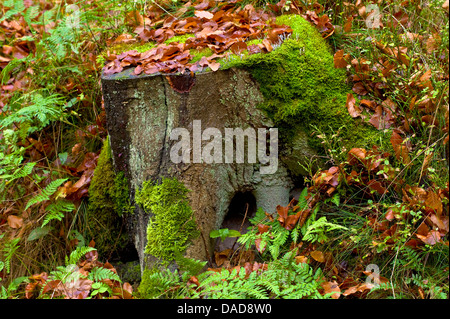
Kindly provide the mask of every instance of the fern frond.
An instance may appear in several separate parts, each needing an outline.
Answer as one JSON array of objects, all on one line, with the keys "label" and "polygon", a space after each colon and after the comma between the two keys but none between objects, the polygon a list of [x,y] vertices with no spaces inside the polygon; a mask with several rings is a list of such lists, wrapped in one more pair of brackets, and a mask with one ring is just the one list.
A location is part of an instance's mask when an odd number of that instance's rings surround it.
[{"label": "fern frond", "polygon": [[107,279],[113,280],[117,281],[121,283],[122,282],[120,278],[117,273],[114,272],[110,269],[105,268],[101,267],[95,267],[90,271],[88,276],[87,278],[95,282],[101,281]]},{"label": "fern frond", "polygon": [[39,194],[29,200],[26,206],[25,210],[29,208],[31,206],[35,204],[40,203],[44,201],[49,200],[51,196],[55,193],[60,185],[66,181],[67,181],[67,178],[63,179],[59,179],[55,180],[48,184],[46,188]]},{"label": "fern frond", "polygon": [[13,174],[11,178],[11,180],[14,180],[19,178],[23,178],[31,174],[32,170],[36,164],[36,162],[31,162],[27,163],[23,166],[17,169]]},{"label": "fern frond", "polygon": [[30,105],[25,106],[9,115],[0,121],[0,128],[6,128],[10,126],[14,123],[21,123],[33,121],[37,118],[38,124],[29,130],[35,131],[43,128],[48,125],[52,121],[57,120],[61,117],[63,110],[62,106],[65,104],[65,97],[59,94],[52,94],[44,97],[45,92],[42,90],[37,90],[23,96],[22,98],[25,103],[30,99]]},{"label": "fern frond", "polygon": [[4,266],[6,270],[7,273],[10,273],[11,269],[11,260],[14,255],[15,251],[20,247],[18,244],[20,240],[20,237],[13,239],[6,242],[2,250],[5,258]]},{"label": "fern frond", "polygon": [[73,250],[68,258],[66,255],[65,260],[66,266],[74,264],[78,264],[77,263],[83,256],[89,252],[96,250],[95,248],[86,246],[81,246],[83,247],[77,247],[74,251]]},{"label": "fern frond", "polygon": [[63,199],[57,199],[54,203],[50,204],[46,209],[48,213],[45,217],[41,227],[43,227],[52,220],[56,219],[57,220],[61,221],[64,216],[66,212],[71,212],[75,209],[75,205],[71,202],[67,200]]}]

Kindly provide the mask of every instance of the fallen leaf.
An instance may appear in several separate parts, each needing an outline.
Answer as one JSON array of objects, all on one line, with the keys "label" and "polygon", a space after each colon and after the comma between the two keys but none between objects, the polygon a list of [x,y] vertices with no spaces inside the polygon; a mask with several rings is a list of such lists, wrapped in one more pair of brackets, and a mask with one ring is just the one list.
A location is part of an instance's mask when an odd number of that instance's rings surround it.
[{"label": "fallen leaf", "polygon": [[341,290],[340,290],[339,286],[336,281],[331,281],[333,282],[325,282],[321,284],[322,288],[324,289],[324,293],[326,294],[334,292],[336,292],[330,296],[334,299],[339,299]]},{"label": "fallen leaf", "polygon": [[256,234],[262,234],[268,231],[270,227],[268,226],[270,225],[259,224],[257,225],[258,229],[258,233]]},{"label": "fallen leaf", "polygon": [[360,116],[361,115],[361,111],[359,107],[354,103],[356,103],[353,94],[349,93],[348,93],[347,97],[346,106],[351,117],[355,118]]},{"label": "fallen leaf", "polygon": [[296,256],[295,259],[296,264],[303,263],[308,263],[308,258],[305,256]]},{"label": "fallen leaf", "polygon": [[439,216],[441,215],[443,208],[442,202],[439,196],[436,192],[432,191],[428,191],[427,194],[427,196],[425,200],[425,204],[430,208]]},{"label": "fallen leaf", "polygon": [[258,251],[258,252],[262,254],[265,250],[267,246],[267,244],[264,240],[264,243],[261,238],[257,238],[256,240],[255,238],[255,245]]},{"label": "fallen leaf", "polygon": [[324,254],[320,251],[312,251],[311,253],[310,251],[310,256],[315,260],[322,263],[323,261],[324,263],[325,259]]},{"label": "fallen leaf", "polygon": [[442,219],[437,216],[433,214],[427,217],[432,221],[432,223],[435,225],[441,230],[443,231],[441,232],[445,234],[449,232],[448,216],[443,217]]},{"label": "fallen leaf", "polygon": [[232,252],[231,248],[220,252],[214,252],[215,260],[216,265],[219,267],[228,259]]},{"label": "fallen leaf", "polygon": [[212,19],[214,16],[215,15],[210,12],[202,10],[198,10],[194,12],[194,14],[196,17],[208,19]]},{"label": "fallen leaf", "polygon": [[363,100],[360,101],[360,105],[368,108],[373,111],[376,109],[377,105],[377,103],[375,101],[363,99]]},{"label": "fallen leaf", "polygon": [[23,218],[19,217],[15,215],[9,215],[7,218],[8,225],[12,228],[17,229],[23,226]]},{"label": "fallen leaf", "polygon": [[364,165],[365,163],[366,155],[367,151],[365,149],[359,148],[352,148],[348,153],[348,160],[350,165],[356,165],[360,162],[362,162]]},{"label": "fallen leaf", "polygon": [[392,208],[390,208],[386,213],[385,218],[389,221],[393,220],[395,217],[395,216],[394,212]]},{"label": "fallen leaf", "polygon": [[378,194],[382,195],[388,192],[386,188],[384,187],[380,181],[372,180],[371,180],[367,182],[367,186],[371,189],[376,191]]},{"label": "fallen leaf", "polygon": [[407,165],[411,162],[408,149],[406,145],[404,145],[402,137],[401,137],[397,131],[398,130],[394,130],[391,136],[391,137],[390,141],[392,145],[395,152],[395,157],[396,155],[397,160],[401,159],[403,163],[403,164]]},{"label": "fallen leaf", "polygon": [[368,92],[366,88],[363,84],[362,82],[356,82],[353,86],[352,88],[353,92],[354,92],[359,95],[366,95]]},{"label": "fallen leaf", "polygon": [[338,50],[334,55],[333,59],[334,61],[334,67],[337,68],[344,68],[349,64],[348,60],[350,56],[349,54],[348,54],[344,56],[344,51],[342,50]]},{"label": "fallen leaf", "polygon": [[426,244],[431,245],[433,245],[439,242],[442,242],[441,235],[439,231],[435,230],[430,230],[426,236],[421,235],[416,233],[416,236],[420,239]]},{"label": "fallen leaf", "polygon": [[134,27],[139,26],[144,24],[144,17],[140,14],[141,13],[137,10],[126,13],[125,22],[128,26]]},{"label": "fallen leaf", "polygon": [[349,16],[346,21],[343,28],[344,30],[344,32],[350,32],[352,28],[353,16]]},{"label": "fallen leaf", "polygon": [[237,41],[239,42],[235,42],[230,48],[233,54],[239,55],[240,54],[247,49],[247,45],[246,43],[242,41]]}]

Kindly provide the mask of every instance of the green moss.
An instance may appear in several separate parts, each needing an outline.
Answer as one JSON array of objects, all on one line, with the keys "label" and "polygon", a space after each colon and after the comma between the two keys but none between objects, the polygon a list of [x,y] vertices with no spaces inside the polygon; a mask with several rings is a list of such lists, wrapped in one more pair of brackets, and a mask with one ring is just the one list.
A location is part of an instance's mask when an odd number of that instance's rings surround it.
[{"label": "green moss", "polygon": [[189,33],[181,35],[179,35],[175,36],[170,38],[163,42],[166,44],[175,43],[177,42],[180,43],[185,43],[188,38],[196,37],[194,36],[196,35]]},{"label": "green moss", "polygon": [[133,206],[131,206],[129,197],[128,184],[122,172],[116,174],[113,167],[109,138],[107,138],[104,143],[102,150],[99,156],[96,168],[89,189],[89,201],[87,213],[87,226],[90,238],[94,239],[96,243],[96,247],[100,254],[111,254],[114,250],[123,248],[127,242],[126,234],[123,230],[123,213],[133,212]]},{"label": "green moss", "polygon": [[189,63],[193,64],[201,59],[203,56],[208,57],[212,55],[213,55],[214,51],[209,48],[204,48],[199,50],[195,49],[191,49],[189,53],[193,56],[190,62]]},{"label": "green moss", "polygon": [[135,201],[143,207],[145,211],[152,214],[147,229],[147,244],[145,252],[160,259],[164,262],[169,262],[175,260],[176,255],[185,251],[191,240],[199,236],[199,233],[192,209],[189,204],[187,197],[188,189],[181,182],[175,179],[163,179],[160,184],[154,183],[150,181],[144,182],[142,189],[136,192]]},{"label": "green moss", "polygon": [[[236,56],[220,61],[223,69],[237,67],[247,69],[260,85],[260,89],[266,101],[260,106],[272,119],[280,131],[281,137],[287,139],[293,136],[300,129],[311,135],[311,130],[314,126],[325,132],[337,131],[342,126],[341,135],[347,147],[362,147],[371,145],[379,139],[378,131],[368,126],[359,120],[352,119],[346,108],[346,102],[347,94],[352,91],[345,83],[346,76],[345,70],[334,68],[333,56],[330,48],[315,28],[299,15],[284,15],[277,18],[277,24],[287,24],[293,29],[292,35],[270,53],[261,53],[250,55]],[[316,149],[321,149],[320,140],[314,136],[310,136],[309,144]]]}]

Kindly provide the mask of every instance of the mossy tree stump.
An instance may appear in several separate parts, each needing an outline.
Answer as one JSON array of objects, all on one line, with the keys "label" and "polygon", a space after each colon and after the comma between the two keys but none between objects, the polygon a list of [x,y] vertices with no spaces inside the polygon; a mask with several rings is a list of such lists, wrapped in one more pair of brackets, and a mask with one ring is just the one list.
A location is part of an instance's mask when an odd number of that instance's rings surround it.
[{"label": "mossy tree stump", "polygon": [[[195,75],[145,75],[135,76],[131,68],[120,73],[101,77],[113,159],[116,171],[123,171],[130,184],[131,198],[146,180],[158,180],[164,177],[175,177],[190,190],[188,197],[204,240],[200,236],[187,250],[187,256],[205,260],[211,252],[212,244],[209,240],[210,231],[220,228],[233,198],[237,193],[252,193],[258,206],[273,214],[277,205],[286,205],[289,200],[289,191],[293,184],[292,177],[306,173],[298,162],[306,163],[320,146],[320,140],[310,130],[313,126],[330,135],[340,131],[340,138],[345,148],[364,147],[379,139],[379,133],[349,115],[345,105],[349,89],[345,83],[345,70],[334,68],[333,57],[330,48],[314,27],[300,16],[282,16],[277,18],[277,23],[289,25],[293,31],[292,35],[271,52],[242,56],[235,56],[220,62],[222,66],[218,71],[199,73]],[[272,174],[260,174],[260,163],[198,163],[191,157],[190,163],[174,163],[170,158],[170,151],[177,141],[170,139],[171,131],[176,128],[186,128],[189,136],[194,138],[194,121],[201,121],[201,129],[217,128],[223,137],[225,128],[252,129],[257,132],[261,128],[280,128],[277,170]],[[146,231],[149,215],[137,207],[135,214],[130,217],[135,245],[140,256],[141,266],[145,266]],[[202,147],[210,141],[203,140]]]},{"label": "mossy tree stump", "polygon": [[[202,131],[208,128],[216,128],[224,134],[225,129],[230,128],[252,129],[256,132],[262,128],[268,129],[274,126],[272,121],[257,107],[263,100],[257,84],[246,71],[238,69],[197,74],[194,78],[172,75],[138,76],[119,74],[102,78],[108,127],[114,164],[116,171],[123,171],[129,182],[132,196],[148,180],[156,181],[164,177],[175,177],[190,190],[188,197],[202,236],[198,237],[187,250],[187,257],[207,260],[212,248],[209,238],[210,231],[220,228],[233,197],[240,192],[252,192],[256,200],[256,205],[273,214],[277,205],[286,205],[289,200],[289,193],[293,185],[290,175],[285,165],[280,160],[273,174],[261,174],[261,163],[225,163],[223,159],[220,163],[195,163],[193,151],[188,162],[175,163],[171,160],[170,151],[178,141],[170,139],[171,131],[176,128],[186,128],[193,140],[194,123],[201,123]],[[147,227],[149,215],[144,212],[142,208],[137,207],[135,213],[129,216],[132,235],[143,266]],[[195,82],[188,91],[181,93],[174,85],[184,86],[189,81]],[[202,148],[211,141],[202,140]]]}]

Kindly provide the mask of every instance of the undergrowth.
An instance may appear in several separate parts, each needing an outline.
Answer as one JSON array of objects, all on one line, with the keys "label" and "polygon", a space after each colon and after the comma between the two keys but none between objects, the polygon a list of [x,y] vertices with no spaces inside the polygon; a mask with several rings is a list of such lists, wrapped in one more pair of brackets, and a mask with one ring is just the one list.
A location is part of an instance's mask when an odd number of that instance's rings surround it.
[{"label": "undergrowth", "polygon": [[[137,202],[155,215],[149,226],[147,252],[178,265],[177,271],[146,269],[136,297],[147,298],[376,298],[447,299],[449,294],[448,271],[449,184],[448,179],[448,1],[428,1],[380,1],[370,4],[339,1],[285,2],[239,1],[236,6],[256,5],[287,14],[277,18],[277,22],[290,24],[295,32],[270,54],[250,56],[229,61],[230,65],[246,67],[260,84],[266,100],[263,107],[276,122],[295,129],[307,123],[311,144],[323,150],[324,167],[305,176],[305,187],[298,200],[280,208],[275,217],[258,210],[247,233],[239,237],[239,246],[234,252],[217,252],[205,272],[206,262],[184,258],[182,254],[197,231],[186,196],[187,189],[168,179],[159,184],[146,182],[138,193]],[[121,175],[102,180],[101,166],[111,168],[108,156],[99,152],[107,137],[99,80],[108,47],[118,44],[125,49],[136,43],[131,35],[137,26],[130,17],[130,11],[152,19],[176,15],[184,1],[162,1],[151,5],[145,1],[61,1],[33,3],[19,0],[7,0],[0,3],[0,83],[0,233],[0,297],[5,298],[100,298],[131,297],[131,289],[122,282],[110,263],[99,263],[95,248],[85,246],[89,233],[87,219],[107,208],[124,215],[130,213],[125,181]],[[89,201],[91,183],[108,181],[124,191],[112,188]],[[178,17],[193,17],[195,12],[191,6]],[[151,43],[137,43],[142,53],[153,47]],[[197,60],[213,52],[198,52]],[[101,207],[100,197],[109,203]],[[171,40],[185,40],[185,35]]]}]

